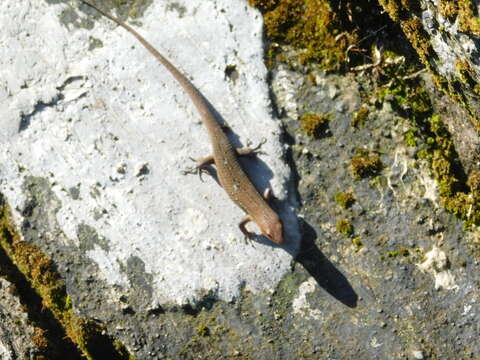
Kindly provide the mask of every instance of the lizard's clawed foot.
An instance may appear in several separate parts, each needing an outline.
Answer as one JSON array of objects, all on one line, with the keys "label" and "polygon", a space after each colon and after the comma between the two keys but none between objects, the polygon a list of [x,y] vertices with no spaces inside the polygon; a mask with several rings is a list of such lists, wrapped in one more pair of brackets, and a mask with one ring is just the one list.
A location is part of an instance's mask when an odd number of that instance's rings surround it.
[{"label": "lizard's clawed foot", "polygon": [[237,154],[241,156],[250,156],[260,154],[264,155],[266,153],[260,150],[262,146],[266,143],[267,139],[265,138],[262,139],[262,140],[256,147],[252,148],[250,146],[246,146],[241,148],[237,148]]},{"label": "lizard's clawed foot", "polygon": [[248,232],[248,234],[244,234],[244,241],[246,244],[250,244],[251,246],[255,247],[254,245],[255,241],[254,240],[255,234],[251,232]]},{"label": "lizard's clawed foot", "polygon": [[[193,174],[198,174],[201,181],[203,182],[202,174],[206,172],[206,173],[210,173],[209,172],[206,165],[202,164],[200,164],[186,169],[181,172],[183,176],[184,175]],[[197,162],[197,160],[190,157],[190,160]]]},{"label": "lizard's clawed foot", "polygon": [[265,154],[265,152],[261,151],[261,147],[267,142],[267,139],[263,137],[261,141],[256,147],[252,148],[252,153],[257,154]]}]

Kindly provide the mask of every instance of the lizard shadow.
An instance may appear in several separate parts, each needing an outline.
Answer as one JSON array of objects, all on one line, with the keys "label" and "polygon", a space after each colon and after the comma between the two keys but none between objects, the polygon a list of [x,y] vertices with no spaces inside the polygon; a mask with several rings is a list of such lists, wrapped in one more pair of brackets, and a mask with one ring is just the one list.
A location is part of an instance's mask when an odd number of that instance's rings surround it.
[{"label": "lizard shadow", "polygon": [[318,285],[338,301],[351,308],[357,307],[358,296],[348,280],[320,250],[315,244],[314,240],[317,238],[315,231],[309,224],[301,220],[304,232],[301,242],[301,247],[299,252],[293,252],[287,247],[274,244],[270,241],[262,236],[255,236],[254,241],[263,245],[282,248],[290,254],[294,259],[294,265],[301,264],[308,273],[314,278]]},{"label": "lizard shadow", "polygon": [[300,263],[310,275],[314,278],[318,285],[336,299],[352,309],[357,306],[358,296],[350,284],[348,280],[320,250],[316,245],[314,241],[317,237],[315,230],[307,223],[303,221],[303,228],[304,232],[302,240],[300,252],[295,257],[295,263]]}]

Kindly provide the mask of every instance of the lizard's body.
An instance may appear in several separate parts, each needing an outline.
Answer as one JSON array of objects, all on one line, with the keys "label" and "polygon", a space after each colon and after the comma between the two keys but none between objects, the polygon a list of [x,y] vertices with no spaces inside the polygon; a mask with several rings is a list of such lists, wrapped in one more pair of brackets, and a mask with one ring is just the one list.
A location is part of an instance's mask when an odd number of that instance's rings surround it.
[{"label": "lizard's body", "polygon": [[[163,65],[167,68],[191,99],[197,109],[208,132],[213,152],[212,156],[204,158],[198,166],[200,171],[208,164],[214,163],[217,171],[219,182],[233,202],[237,204],[247,215],[239,224],[240,230],[247,236],[251,235],[244,226],[250,221],[257,223],[263,235],[272,241],[279,243],[283,243],[283,233],[281,220],[278,215],[269,205],[256,189],[242,168],[239,162],[237,152],[241,154],[242,152],[234,148],[225,133],[223,128],[217,121],[207,101],[192,83],[171,63],[138,33],[128,25],[86,1],[80,0],[125,29],[138,39],[143,46]],[[244,149],[243,153],[249,153],[249,151]]]}]

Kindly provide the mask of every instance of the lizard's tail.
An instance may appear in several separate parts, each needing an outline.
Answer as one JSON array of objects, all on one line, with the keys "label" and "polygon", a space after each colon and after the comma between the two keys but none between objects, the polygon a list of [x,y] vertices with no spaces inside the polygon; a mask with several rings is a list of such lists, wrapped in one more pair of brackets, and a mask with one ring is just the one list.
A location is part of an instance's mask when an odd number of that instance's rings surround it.
[{"label": "lizard's tail", "polygon": [[[187,77],[180,72],[170,61],[161,54],[146,40],[135,30],[124,22],[100,9],[88,1],[84,0],[81,0],[82,3],[94,9],[120,26],[125,29],[135,37],[161,64],[167,68],[167,69],[189,95],[193,103],[199,112],[204,123],[210,134],[211,133],[217,131],[218,124],[215,120],[210,109],[207,101],[194,85],[190,81]],[[205,121],[205,119],[212,117],[212,121]],[[215,131],[211,130],[215,127]]]},{"label": "lizard's tail", "polygon": [[101,14],[114,22],[120,26],[125,29],[138,39],[139,42],[153,55],[160,61],[175,78],[185,90],[189,91],[198,92],[198,91],[190,81],[166,58],[161,54],[142,36],[135,30],[130,26],[117,18],[113,16],[89,2],[85,0],[81,0],[81,2],[90,7],[94,9]]}]

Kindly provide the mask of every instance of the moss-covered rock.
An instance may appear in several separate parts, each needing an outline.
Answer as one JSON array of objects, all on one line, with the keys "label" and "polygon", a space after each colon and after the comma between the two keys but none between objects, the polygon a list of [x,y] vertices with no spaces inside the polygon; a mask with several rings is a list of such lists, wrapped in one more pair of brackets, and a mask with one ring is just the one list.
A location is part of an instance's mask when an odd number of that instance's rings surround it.
[{"label": "moss-covered rock", "polygon": [[249,4],[261,10],[264,15],[266,33],[269,38],[277,42],[287,43],[300,50],[297,59],[301,64],[313,61],[319,63],[321,67],[328,71],[336,71],[341,69],[348,60],[348,54],[347,50],[349,46],[358,42],[358,37],[355,31],[347,32],[341,14],[333,10],[329,0],[307,0],[303,1],[291,0],[249,0]]},{"label": "moss-covered rock", "polygon": [[312,138],[319,138],[325,131],[332,116],[331,114],[306,113],[302,115],[299,119],[301,127],[305,134]]},{"label": "moss-covered rock", "polygon": [[[463,106],[467,111],[473,124],[480,130],[480,104],[478,100],[478,86],[480,69],[475,54],[479,51],[477,38],[480,34],[480,20],[475,0],[443,0],[439,1],[439,6],[428,1],[378,0],[394,21],[398,22],[406,35],[417,52],[420,59],[434,77],[438,88],[450,95],[452,99]],[[464,51],[467,47],[470,51]]]},{"label": "moss-covered rock", "polygon": [[353,233],[354,229],[352,224],[349,219],[341,218],[343,219],[339,219],[336,224],[336,230],[341,234],[346,237],[350,237]]},{"label": "moss-covered rock", "polygon": [[380,159],[380,158],[376,153],[368,151],[364,149],[358,149],[355,156],[351,160],[351,168],[352,176],[356,179],[360,179],[373,176],[378,175],[383,168],[383,164]]},{"label": "moss-covered rock", "polygon": [[344,192],[337,192],[335,195],[335,202],[341,207],[345,209],[349,207],[355,202],[355,198],[353,194],[353,193],[346,191]]}]

